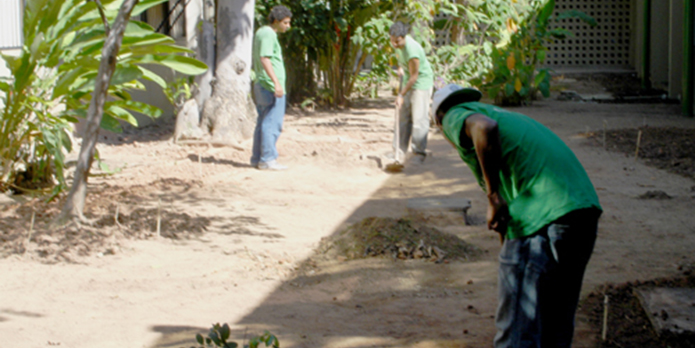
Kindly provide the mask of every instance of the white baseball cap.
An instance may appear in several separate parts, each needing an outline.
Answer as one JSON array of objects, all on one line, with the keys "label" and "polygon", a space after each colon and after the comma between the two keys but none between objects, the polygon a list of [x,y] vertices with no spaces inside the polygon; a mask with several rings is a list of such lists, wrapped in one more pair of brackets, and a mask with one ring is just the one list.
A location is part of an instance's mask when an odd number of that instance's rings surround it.
[{"label": "white baseball cap", "polygon": [[437,110],[442,106],[446,106],[447,109],[454,105],[467,102],[477,102],[482,98],[482,94],[479,90],[472,88],[465,88],[455,84],[449,84],[434,92],[431,111],[431,115],[436,123]]}]

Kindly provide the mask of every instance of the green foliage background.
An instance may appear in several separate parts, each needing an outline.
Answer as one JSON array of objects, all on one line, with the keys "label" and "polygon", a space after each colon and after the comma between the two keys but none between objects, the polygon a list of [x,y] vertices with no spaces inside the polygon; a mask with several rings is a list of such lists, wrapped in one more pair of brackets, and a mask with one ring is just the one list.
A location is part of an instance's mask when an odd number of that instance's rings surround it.
[{"label": "green foliage background", "polygon": [[[256,0],[256,27],[266,23],[265,18],[273,6],[283,4],[293,11],[292,30],[280,37],[284,48],[289,84],[288,92],[291,103],[300,103],[309,98],[325,105],[347,106],[352,98],[360,96],[374,96],[378,86],[391,80],[396,63],[394,50],[389,43],[389,28],[396,21],[402,21],[411,26],[411,34],[425,49],[436,76],[435,87],[440,87],[447,83],[456,83],[489,91],[502,103],[519,103],[531,99],[536,90],[546,91],[549,87],[548,71],[539,70],[545,59],[545,44],[552,39],[560,39],[570,34],[565,31],[548,29],[555,6],[555,0],[398,0],[392,1],[370,0],[302,0],[298,1]],[[591,23],[591,18],[580,12],[562,13],[559,18],[577,17]],[[372,57],[371,69],[362,72],[361,66],[367,56]],[[450,37],[445,44],[435,45],[438,34]],[[515,57],[514,67],[507,69],[507,59],[510,55]]]}]

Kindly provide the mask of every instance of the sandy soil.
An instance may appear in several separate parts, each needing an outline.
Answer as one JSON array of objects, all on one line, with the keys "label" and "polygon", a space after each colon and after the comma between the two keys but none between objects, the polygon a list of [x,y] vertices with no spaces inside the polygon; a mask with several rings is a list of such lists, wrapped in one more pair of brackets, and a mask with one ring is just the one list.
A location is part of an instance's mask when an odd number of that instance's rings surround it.
[{"label": "sandy soil", "polygon": [[[429,149],[433,152],[423,164],[409,163],[401,174],[389,174],[380,169],[376,158],[390,151],[393,110],[387,98],[344,111],[288,114],[279,146],[282,162],[291,167],[285,172],[258,171],[246,165],[251,151],[201,146],[180,146],[171,143],[172,125],[166,122],[104,140],[98,148],[106,164],[118,173],[91,177],[87,213],[97,221],[95,227],[50,231],[46,225],[60,206],[17,197],[1,199],[0,340],[7,347],[193,347],[196,333],[206,333],[213,322],[229,323],[237,343],[268,330],[278,336],[282,347],[489,347],[494,333],[493,317],[496,304],[497,236],[484,227],[485,199],[469,171],[442,137],[432,130]],[[642,104],[603,104],[546,100],[518,110],[549,126],[573,149],[593,180],[605,211],[600,223],[599,239],[585,279],[583,296],[604,285],[679,275],[683,266],[695,263],[692,250],[695,243],[694,180],[646,165],[641,158],[606,150],[591,132],[648,126],[695,129],[695,120],[680,117],[678,105]],[[468,261],[434,262],[380,258],[350,260],[326,257],[318,248],[320,241],[368,217],[403,217],[409,216],[481,248],[482,255]],[[440,211],[426,215],[407,211],[408,198],[466,198],[472,202],[467,226],[461,214]],[[596,329],[585,314],[579,315],[575,347],[596,347]],[[669,198],[647,195],[647,191],[663,191]]]}]

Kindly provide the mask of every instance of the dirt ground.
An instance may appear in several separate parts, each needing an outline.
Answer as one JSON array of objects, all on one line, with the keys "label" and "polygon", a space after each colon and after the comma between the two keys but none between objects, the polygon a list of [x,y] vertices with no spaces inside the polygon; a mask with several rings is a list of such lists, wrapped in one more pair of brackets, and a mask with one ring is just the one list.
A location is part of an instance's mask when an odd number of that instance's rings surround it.
[{"label": "dirt ground", "polygon": [[[390,151],[393,117],[391,98],[362,102],[348,110],[311,112],[290,109],[278,147],[282,162],[291,168],[282,172],[258,171],[248,165],[250,141],[245,150],[172,144],[173,122],[167,119],[142,129],[104,138],[98,151],[113,173],[101,171],[91,178],[86,212],[95,226],[50,230],[47,225],[60,208],[59,202],[47,203],[21,196],[0,196],[0,339],[4,347],[189,347],[195,345],[195,334],[206,333],[212,323],[230,323],[233,339],[240,343],[267,330],[278,336],[282,347],[490,347],[494,334],[498,237],[485,229],[485,197],[470,172],[441,135],[431,130],[429,148],[432,153],[424,163],[408,163],[402,173],[388,174],[380,166],[380,157]],[[524,113],[550,127],[573,149],[591,177],[604,208],[596,248],[586,273],[574,347],[629,347],[617,340],[618,328],[610,342],[600,342],[598,316],[602,294],[659,279],[677,279],[693,268],[695,237],[695,180],[693,166],[695,119],[681,117],[678,104],[604,104],[550,99],[513,110]],[[415,230],[443,233],[471,247],[470,258],[398,258],[386,253],[379,257],[345,257],[327,252],[326,243],[369,218],[412,222]],[[406,209],[409,198],[464,198],[471,201],[467,225],[462,214],[452,212],[414,212]],[[575,79],[565,87],[584,93],[604,88],[592,80]],[[629,316],[617,315],[610,320],[614,327],[630,327]],[[637,159],[635,155],[638,130],[643,130]]]}]

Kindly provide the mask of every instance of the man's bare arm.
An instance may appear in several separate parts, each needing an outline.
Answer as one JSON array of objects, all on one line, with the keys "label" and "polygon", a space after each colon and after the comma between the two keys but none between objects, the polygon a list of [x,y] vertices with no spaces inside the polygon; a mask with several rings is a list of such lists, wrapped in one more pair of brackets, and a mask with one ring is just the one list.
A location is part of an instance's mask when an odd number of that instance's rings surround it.
[{"label": "man's bare arm", "polygon": [[414,58],[409,60],[408,66],[409,68],[409,74],[410,76],[406,84],[401,92],[402,95],[404,95],[411,90],[416,82],[419,75],[419,70],[420,62],[418,58]]},{"label": "man's bare arm", "polygon": [[274,95],[279,98],[284,95],[284,91],[273,69],[271,59],[267,57],[261,57],[260,60],[263,67],[267,74],[273,82],[275,88]]},{"label": "man's bare arm", "polygon": [[485,183],[485,187],[489,202],[488,215],[488,228],[504,234],[509,220],[509,215],[507,203],[499,194],[499,190],[500,182],[499,173],[502,166],[502,152],[498,126],[497,122],[482,114],[475,114],[468,117],[465,122],[464,132],[461,135],[461,145],[467,147],[473,146],[476,152],[481,168]]},{"label": "man's bare arm", "polygon": [[[410,76],[406,84],[399,93],[399,95],[396,100],[396,106],[400,106],[403,101],[402,99],[406,94],[407,92],[411,90],[417,80],[419,73],[419,59],[414,58],[409,60],[408,64],[409,70],[409,74]],[[399,68],[399,74],[403,70]]]}]

